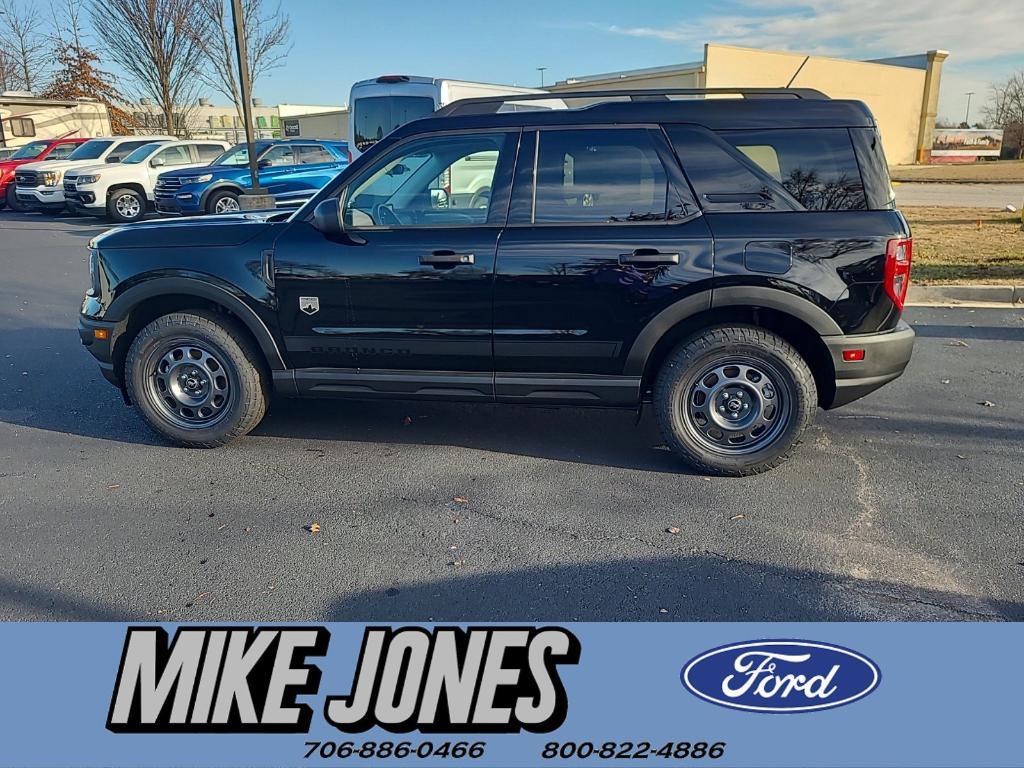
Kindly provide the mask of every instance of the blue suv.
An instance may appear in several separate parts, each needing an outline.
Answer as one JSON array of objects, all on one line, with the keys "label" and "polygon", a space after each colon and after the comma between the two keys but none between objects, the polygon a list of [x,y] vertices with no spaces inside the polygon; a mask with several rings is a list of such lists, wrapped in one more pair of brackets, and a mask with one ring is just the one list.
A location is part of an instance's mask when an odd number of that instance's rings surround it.
[{"label": "blue suv", "polygon": [[[273,196],[278,206],[298,205],[311,197],[347,166],[351,158],[347,142],[309,139],[270,140],[255,141],[260,183]],[[155,187],[155,208],[162,214],[182,215],[227,213],[239,210],[238,198],[251,183],[247,146],[243,143],[233,147],[207,166],[170,171],[160,174]]]}]

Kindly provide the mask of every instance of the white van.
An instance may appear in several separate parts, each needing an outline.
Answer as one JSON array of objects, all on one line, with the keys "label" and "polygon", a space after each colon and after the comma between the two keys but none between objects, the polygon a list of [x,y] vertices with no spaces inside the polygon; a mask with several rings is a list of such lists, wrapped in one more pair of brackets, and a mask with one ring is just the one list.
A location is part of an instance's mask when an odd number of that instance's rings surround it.
[{"label": "white van", "polygon": [[353,159],[400,125],[429,115],[438,109],[458,100],[481,97],[539,93],[545,92],[537,89],[437,78],[401,75],[387,75],[358,82],[352,86],[349,103],[349,141]]}]

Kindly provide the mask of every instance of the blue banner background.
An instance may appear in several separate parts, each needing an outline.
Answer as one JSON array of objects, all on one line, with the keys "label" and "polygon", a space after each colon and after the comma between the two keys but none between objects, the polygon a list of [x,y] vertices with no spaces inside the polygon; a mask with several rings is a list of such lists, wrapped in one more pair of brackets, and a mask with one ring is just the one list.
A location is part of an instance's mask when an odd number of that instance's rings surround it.
[{"label": "blue banner background", "polygon": [[[305,741],[487,741],[486,756],[464,763],[477,766],[608,765],[617,763],[596,759],[561,761],[540,759],[540,751],[550,741],[650,741],[656,747],[668,741],[726,741],[725,755],[717,760],[686,761],[694,764],[759,767],[942,766],[1023,766],[1024,624],[739,624],[563,624],[576,634],[582,645],[580,665],[559,668],[568,693],[569,710],[565,725],[551,734],[490,735],[392,734],[378,730],[355,736],[336,730],[322,718],[324,697],[349,693],[363,631],[363,624],[327,624],[332,636],[327,656],[309,659],[324,671],[318,695],[299,699],[314,706],[314,718],[309,734],[218,735],[113,734],[104,728],[128,624],[0,624],[0,766],[276,766],[329,764],[372,765],[374,760],[303,759]],[[681,685],[680,670],[689,659],[718,645],[769,638],[791,638],[839,644],[869,657],[881,668],[882,684],[866,698],[836,709],[785,715],[730,710],[700,700]],[[384,762],[402,765],[453,764],[457,762],[408,758]],[[619,764],[677,764],[654,757]]]}]

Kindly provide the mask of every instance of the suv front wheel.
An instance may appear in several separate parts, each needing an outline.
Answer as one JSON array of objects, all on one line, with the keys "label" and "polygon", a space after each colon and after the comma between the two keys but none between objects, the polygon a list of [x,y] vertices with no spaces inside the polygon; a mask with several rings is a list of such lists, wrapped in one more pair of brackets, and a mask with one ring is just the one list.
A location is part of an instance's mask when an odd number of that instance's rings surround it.
[{"label": "suv front wheel", "polygon": [[171,313],[158,318],[143,328],[133,341],[126,358],[124,376],[129,397],[155,432],[184,447],[218,447],[251,431],[265,415],[268,399],[268,383],[256,349],[241,327],[231,319],[211,312],[195,311]]},{"label": "suv front wheel", "polygon": [[722,326],[702,330],[673,349],[658,374],[654,389],[654,402],[661,430],[671,449],[696,468],[710,474],[739,476],[759,473],[775,467],[786,460],[812,419],[818,402],[814,378],[805,360],[788,342],[768,330],[750,326]]},{"label": "suv front wheel", "polygon": [[130,223],[142,220],[146,212],[146,198],[136,190],[128,188],[119,188],[112,191],[108,198],[107,211],[111,220],[120,223]]}]

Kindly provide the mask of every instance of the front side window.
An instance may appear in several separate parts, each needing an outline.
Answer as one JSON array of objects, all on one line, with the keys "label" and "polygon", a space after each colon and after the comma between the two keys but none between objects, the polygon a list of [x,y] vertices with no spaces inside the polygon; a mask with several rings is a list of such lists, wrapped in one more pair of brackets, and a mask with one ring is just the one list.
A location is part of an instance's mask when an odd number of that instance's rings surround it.
[{"label": "front side window", "polygon": [[539,223],[628,222],[665,220],[667,216],[667,177],[649,132],[644,129],[601,129],[597,130],[562,130],[540,131],[535,187],[534,222]]},{"label": "front side window", "polygon": [[[220,155],[213,164],[219,165],[238,166],[248,165],[249,161],[247,145],[243,144],[236,146]],[[257,146],[257,156],[262,149]]]},{"label": "front side window", "polygon": [[160,142],[138,141],[127,141],[118,144],[113,153],[123,159],[139,148],[147,145],[148,144],[154,144]]},{"label": "front side window", "polygon": [[864,186],[848,131],[843,128],[831,129],[789,129],[746,131],[723,131],[720,135],[781,185],[808,210],[819,211],[862,210],[867,208]]},{"label": "front side window", "polygon": [[290,145],[277,145],[259,157],[259,167],[274,167],[291,166],[296,164],[295,153],[295,148]]},{"label": "front side window", "polygon": [[491,205],[491,189],[499,162],[507,146],[515,147],[505,133],[483,133],[473,135],[441,136],[416,140],[395,149],[355,182],[346,199],[345,211],[346,223],[352,227],[467,225],[486,224]]},{"label": "front side window", "polygon": [[160,145],[157,143],[148,143],[136,149],[127,155],[121,162],[128,165],[141,163],[149,157]]},{"label": "front side window", "polygon": [[[12,159],[32,159],[38,157],[47,147],[47,142],[34,142],[24,146],[19,149],[12,155]],[[53,157],[52,153],[47,157]]]},{"label": "front side window", "polygon": [[107,140],[90,140],[78,146],[68,157],[69,160],[91,160],[98,159],[113,143],[113,141]]}]

